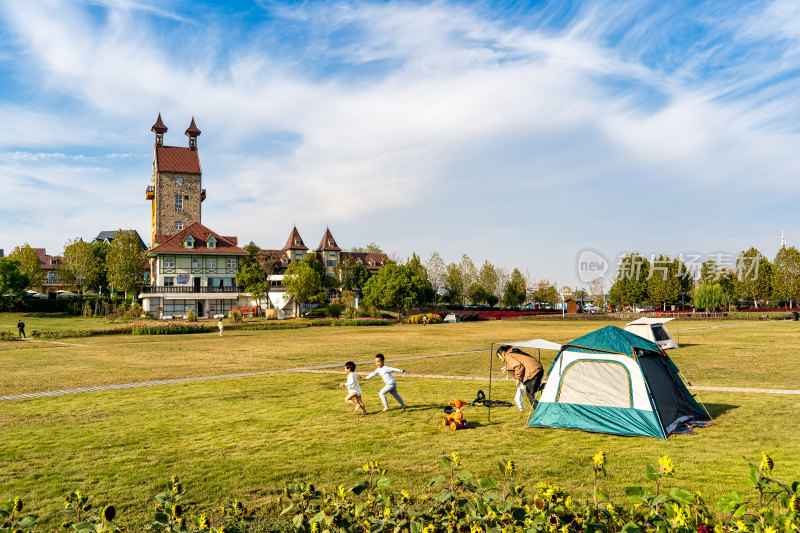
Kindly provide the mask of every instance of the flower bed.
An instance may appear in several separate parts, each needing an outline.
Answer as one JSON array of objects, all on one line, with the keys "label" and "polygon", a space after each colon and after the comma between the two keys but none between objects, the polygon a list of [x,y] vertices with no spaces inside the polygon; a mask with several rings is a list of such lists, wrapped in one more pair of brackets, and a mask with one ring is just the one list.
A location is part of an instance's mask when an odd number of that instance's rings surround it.
[{"label": "flower bed", "polygon": [[138,322],[130,324],[132,329],[131,333],[135,335],[164,335],[179,334],[202,333],[211,331],[211,327],[205,324],[194,322],[170,322],[166,323],[144,322]]}]

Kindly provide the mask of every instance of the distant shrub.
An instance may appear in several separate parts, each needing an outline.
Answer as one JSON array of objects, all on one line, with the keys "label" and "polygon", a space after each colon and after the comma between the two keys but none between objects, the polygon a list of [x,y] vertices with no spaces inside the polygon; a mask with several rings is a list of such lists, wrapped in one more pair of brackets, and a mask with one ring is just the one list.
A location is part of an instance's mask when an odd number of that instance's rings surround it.
[{"label": "distant shrub", "polygon": [[0,331],[0,341],[14,341],[19,340],[18,333],[11,332],[7,331]]},{"label": "distant shrub", "polygon": [[191,309],[187,311],[186,316],[186,320],[189,322],[196,322],[197,320],[197,315],[195,311]]},{"label": "distant shrub", "polygon": [[33,336],[38,339],[45,340],[55,340],[67,338],[82,338],[98,336],[129,334],[132,332],[132,326],[128,324],[106,329],[94,329],[72,330],[67,329],[63,330],[43,330],[39,331]]},{"label": "distant shrub", "polygon": [[413,315],[406,319],[406,323],[411,324],[423,324],[423,317],[427,317],[427,324],[433,324],[442,323],[443,320],[441,315],[437,313],[425,313],[421,314]]},{"label": "distant shrub", "polygon": [[339,318],[342,314],[342,313],[346,306],[339,304],[330,304],[328,307],[328,316],[332,318]]},{"label": "distant shrub", "polygon": [[231,310],[228,316],[234,323],[238,323],[242,321],[242,314],[240,311],[236,310]]},{"label": "distant shrub", "polygon": [[327,304],[320,304],[307,312],[304,316],[311,319],[320,318],[324,318],[329,316],[329,308]]}]

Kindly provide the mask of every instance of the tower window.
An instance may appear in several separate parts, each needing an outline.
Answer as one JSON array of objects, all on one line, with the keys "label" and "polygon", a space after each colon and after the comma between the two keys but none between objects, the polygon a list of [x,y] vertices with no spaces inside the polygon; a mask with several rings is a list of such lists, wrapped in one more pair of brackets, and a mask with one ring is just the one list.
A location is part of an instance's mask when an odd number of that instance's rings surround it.
[{"label": "tower window", "polygon": [[175,195],[175,208],[176,212],[182,212],[183,196],[181,195]]},{"label": "tower window", "polygon": [[176,222],[175,223],[175,230],[179,231],[183,229],[183,223],[180,221]]},{"label": "tower window", "polygon": [[183,184],[183,177],[176,177],[175,180],[175,185],[177,185],[179,186]]}]

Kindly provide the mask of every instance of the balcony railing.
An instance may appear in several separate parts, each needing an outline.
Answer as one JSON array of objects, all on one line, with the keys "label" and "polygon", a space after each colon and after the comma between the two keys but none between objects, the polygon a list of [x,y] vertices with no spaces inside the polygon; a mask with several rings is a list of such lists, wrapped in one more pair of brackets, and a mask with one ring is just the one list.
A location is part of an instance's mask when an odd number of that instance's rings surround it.
[{"label": "balcony railing", "polygon": [[141,291],[143,294],[164,293],[236,293],[240,292],[240,288],[236,286],[211,287],[205,286],[198,287],[190,286],[144,286]]}]

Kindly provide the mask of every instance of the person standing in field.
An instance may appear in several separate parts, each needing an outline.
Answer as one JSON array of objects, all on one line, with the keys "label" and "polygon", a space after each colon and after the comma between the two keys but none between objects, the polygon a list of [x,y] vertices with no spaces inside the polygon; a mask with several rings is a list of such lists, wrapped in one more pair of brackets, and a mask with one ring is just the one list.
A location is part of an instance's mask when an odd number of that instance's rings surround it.
[{"label": "person standing in field", "polygon": [[348,393],[345,399],[345,402],[356,407],[354,412],[362,411],[361,416],[368,415],[362,399],[362,392],[355,373],[356,366],[354,362],[349,361],[344,365],[347,378],[345,382],[340,383],[340,388],[346,388]]},{"label": "person standing in field", "polygon": [[380,375],[384,381],[385,385],[378,394],[384,407],[382,411],[388,411],[389,409],[386,394],[391,394],[398,402],[401,406],[402,411],[406,411],[406,406],[403,400],[397,391],[397,385],[395,380],[392,375],[393,372],[404,374],[404,370],[386,366],[384,363],[385,358],[382,353],[375,356],[376,370],[364,378],[368,380],[375,376]]},{"label": "person standing in field", "polygon": [[224,326],[223,325],[223,321],[221,317],[218,322],[219,336],[222,336],[223,334],[223,330]]},{"label": "person standing in field", "polygon": [[24,330],[25,326],[24,322],[20,319],[17,324],[18,330],[18,336],[24,338],[26,338],[25,332]]}]

